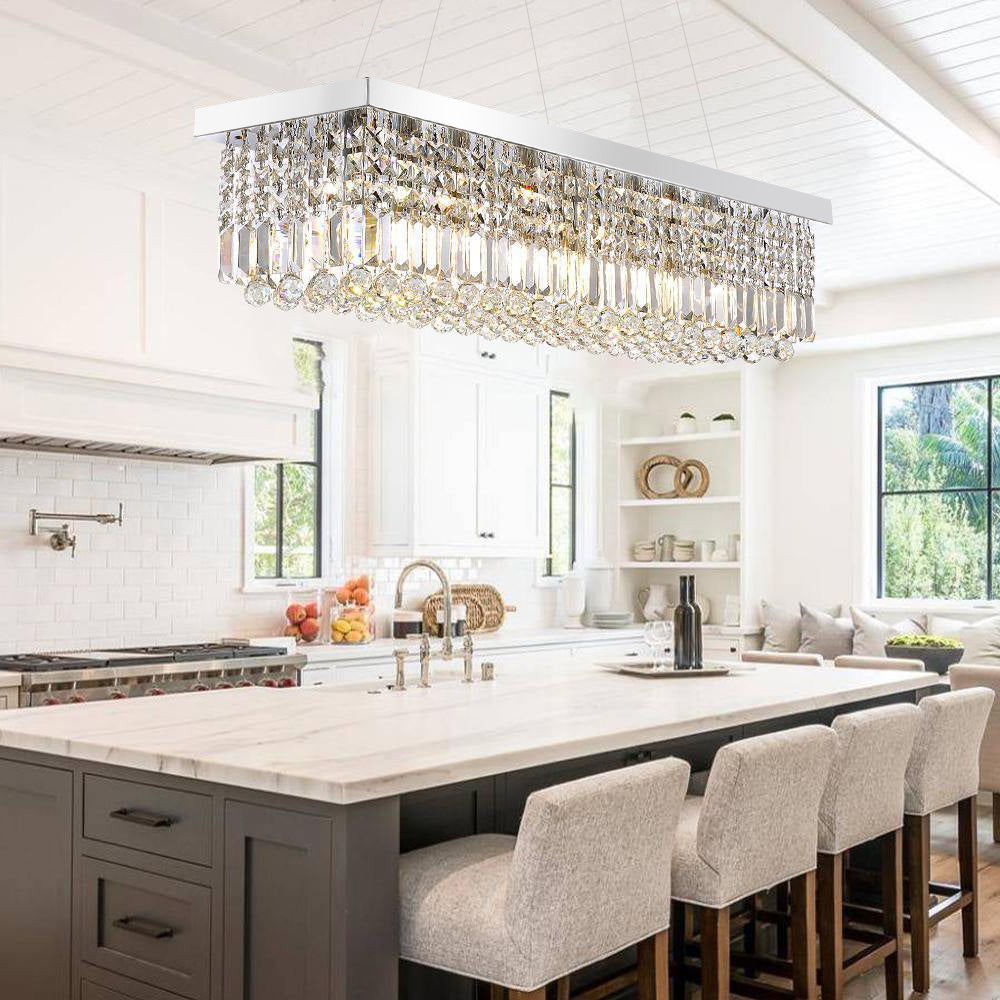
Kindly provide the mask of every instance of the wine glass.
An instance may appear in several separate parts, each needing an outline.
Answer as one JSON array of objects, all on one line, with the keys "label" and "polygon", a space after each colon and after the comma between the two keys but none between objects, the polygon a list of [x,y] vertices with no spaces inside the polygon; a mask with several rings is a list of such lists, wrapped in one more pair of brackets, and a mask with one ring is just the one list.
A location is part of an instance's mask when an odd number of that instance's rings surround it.
[{"label": "wine glass", "polygon": [[653,669],[661,669],[666,665],[667,657],[667,651],[672,641],[672,625],[662,620],[656,620],[645,623],[643,634],[644,643],[649,647]]}]

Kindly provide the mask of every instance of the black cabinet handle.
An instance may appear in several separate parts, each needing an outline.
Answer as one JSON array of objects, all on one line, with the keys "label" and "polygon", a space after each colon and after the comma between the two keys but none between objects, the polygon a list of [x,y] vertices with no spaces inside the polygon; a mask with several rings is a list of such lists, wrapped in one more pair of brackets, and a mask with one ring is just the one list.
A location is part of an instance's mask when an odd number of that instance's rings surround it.
[{"label": "black cabinet handle", "polygon": [[171,817],[139,810],[123,808],[110,812],[110,818],[151,828],[167,828],[173,826],[178,821]]},{"label": "black cabinet handle", "polygon": [[174,929],[167,925],[162,924],[140,917],[123,917],[113,921],[113,926],[127,932],[158,940],[168,939],[174,937]]},{"label": "black cabinet handle", "polygon": [[486,539],[491,539],[495,537],[495,534],[492,532],[480,532],[479,537]]},{"label": "black cabinet handle", "polygon": [[480,356],[485,359],[494,360],[496,359],[496,352],[482,351]]}]

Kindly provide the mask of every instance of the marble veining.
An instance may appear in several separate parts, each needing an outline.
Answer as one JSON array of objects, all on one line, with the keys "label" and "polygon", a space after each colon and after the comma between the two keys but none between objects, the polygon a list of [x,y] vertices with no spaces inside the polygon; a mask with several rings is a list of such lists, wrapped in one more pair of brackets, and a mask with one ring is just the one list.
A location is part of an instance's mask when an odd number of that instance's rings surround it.
[{"label": "marble veining", "polygon": [[363,686],[275,690],[257,688],[7,711],[0,715],[0,745],[342,804],[364,801],[541,764],[924,688],[941,682],[937,674],[772,666],[724,677],[671,679],[638,678],[541,654],[514,668],[506,668],[494,682],[443,680],[428,689],[370,692]]}]

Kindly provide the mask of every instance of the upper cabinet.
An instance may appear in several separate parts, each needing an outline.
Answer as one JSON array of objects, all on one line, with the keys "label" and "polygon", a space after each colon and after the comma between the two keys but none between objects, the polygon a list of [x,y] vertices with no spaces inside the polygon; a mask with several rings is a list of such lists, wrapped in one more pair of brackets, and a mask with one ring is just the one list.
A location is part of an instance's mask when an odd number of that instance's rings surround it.
[{"label": "upper cabinet", "polygon": [[[402,555],[543,556],[546,536],[545,471],[547,466],[546,381],[541,377],[542,363],[531,349],[508,362],[510,368],[497,370],[479,356],[477,339],[433,333],[411,337],[377,353],[372,380],[372,416],[377,458],[373,487],[373,543],[377,553]],[[450,343],[450,353],[440,349]]]}]

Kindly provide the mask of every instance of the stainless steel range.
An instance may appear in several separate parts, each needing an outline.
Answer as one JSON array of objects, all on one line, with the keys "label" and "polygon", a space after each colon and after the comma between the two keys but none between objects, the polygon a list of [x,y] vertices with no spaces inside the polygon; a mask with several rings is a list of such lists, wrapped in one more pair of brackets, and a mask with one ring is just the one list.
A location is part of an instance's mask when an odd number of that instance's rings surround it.
[{"label": "stainless steel range", "polygon": [[302,654],[290,654],[280,647],[255,646],[230,642],[140,647],[108,651],[96,650],[74,653],[0,655],[0,670],[21,673],[19,706],[53,705],[253,686],[287,688],[299,686],[301,667],[308,661]]}]

